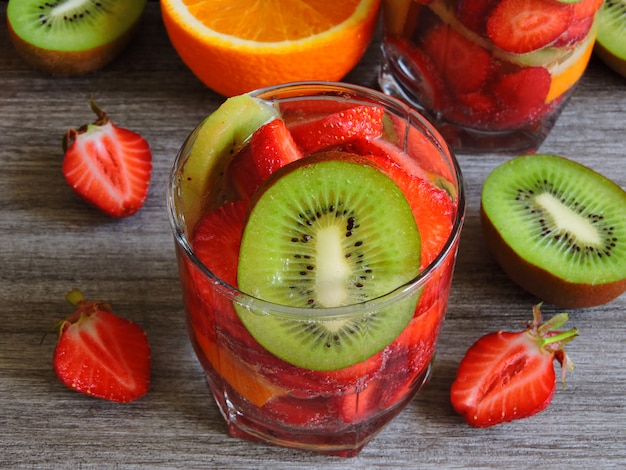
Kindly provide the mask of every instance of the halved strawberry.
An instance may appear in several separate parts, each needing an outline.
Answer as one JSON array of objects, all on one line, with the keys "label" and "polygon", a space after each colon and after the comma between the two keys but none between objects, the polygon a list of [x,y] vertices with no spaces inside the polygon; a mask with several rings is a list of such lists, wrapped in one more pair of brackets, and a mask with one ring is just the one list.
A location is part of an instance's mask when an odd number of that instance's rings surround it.
[{"label": "halved strawberry", "polygon": [[98,118],[94,123],[75,129],[69,129],[63,139],[63,146],[65,154],[62,169],[66,180],[76,193],[105,213],[113,217],[126,217],[134,214],[142,207],[147,196],[152,167],[152,156],[148,142],[140,135],[129,130],[116,126],[92,99],[91,106]]},{"label": "halved strawberry", "polygon": [[470,40],[448,25],[441,24],[432,28],[423,39],[423,46],[426,53],[431,59],[440,72],[449,88],[456,94],[461,93],[470,93],[481,89],[488,77],[491,60],[491,55],[487,50]]},{"label": "halved strawberry", "polygon": [[577,335],[576,327],[567,331],[555,331],[567,322],[568,316],[564,312],[543,323],[539,304],[533,307],[534,319],[525,330],[518,332],[494,332],[481,337],[470,347],[459,366],[456,377],[451,388],[451,403],[455,410],[462,415],[468,424],[475,427],[486,427],[531,416],[545,409],[551,401],[556,389],[556,378],[553,361],[558,361],[562,368],[562,380],[564,381],[566,370],[573,367],[562,347]]},{"label": "halved strawberry", "polygon": [[545,47],[553,42],[567,30],[573,18],[573,11],[569,4],[551,0],[501,0],[492,11],[487,21],[486,30],[488,36],[496,46],[506,51],[516,53],[526,53]]},{"label": "halved strawberry", "polygon": [[358,105],[349,109],[333,113],[321,118],[295,124],[291,129],[291,133],[295,142],[304,154],[308,154],[349,142],[355,139],[363,138],[370,139],[381,135],[383,130],[383,120],[384,110],[378,106]]},{"label": "halved strawberry", "polygon": [[80,291],[74,290],[67,295],[67,299],[77,307],[76,311],[60,324],[58,339],[53,358],[54,371],[60,380],[69,387],[84,394],[117,402],[129,402],[137,399],[147,393],[150,380],[150,347],[144,330],[137,324],[113,314],[108,304],[97,302],[86,302]]}]

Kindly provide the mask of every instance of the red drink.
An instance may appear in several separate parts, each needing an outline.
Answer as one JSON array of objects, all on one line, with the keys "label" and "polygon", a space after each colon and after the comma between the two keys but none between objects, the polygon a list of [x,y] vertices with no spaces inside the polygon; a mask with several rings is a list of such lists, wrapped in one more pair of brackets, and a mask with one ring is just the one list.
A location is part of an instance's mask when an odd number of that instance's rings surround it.
[{"label": "red drink", "polygon": [[[255,103],[270,103],[270,120],[281,119],[298,144],[298,157],[311,160],[321,152],[341,161],[347,154],[359,154],[391,178],[404,193],[421,236],[418,275],[374,300],[313,308],[272,303],[240,291],[242,258],[245,252],[241,233],[250,222],[250,197],[258,202],[260,172],[254,167],[255,137],[247,140],[233,152],[222,152],[215,179],[198,184],[186,167],[198,168],[194,148],[203,145],[201,125],[184,144],[173,168],[169,198],[190,338],[232,436],[265,441],[280,445],[349,457],[354,456],[412,399],[427,378],[445,312],[464,211],[464,196],[459,167],[438,134],[423,118],[395,99],[361,87],[335,84],[295,84],[253,93]],[[342,364],[336,368],[316,361],[325,351],[316,353],[314,359],[278,348],[281,337],[268,341],[249,323],[250,317],[291,323],[290,331],[309,332],[320,326],[386,316],[389,326],[404,313],[409,312],[399,329],[371,351],[359,343],[356,353],[364,358],[345,362],[342,352],[337,356]],[[306,137],[304,130],[321,122],[334,122],[331,130],[313,141]],[[359,124],[355,110],[380,117],[380,128]],[[206,188],[200,199],[196,187]],[[384,200],[387,194],[374,194]],[[343,138],[334,142],[339,132]],[[324,219],[324,213],[313,218]]]},{"label": "red drink", "polygon": [[584,0],[569,2],[554,0],[384,0],[383,64],[379,80],[382,89],[411,103],[424,112],[435,125],[453,149],[469,152],[489,150],[519,153],[535,151],[547,136],[584,71],[592,51],[596,33],[595,16],[603,0]]}]

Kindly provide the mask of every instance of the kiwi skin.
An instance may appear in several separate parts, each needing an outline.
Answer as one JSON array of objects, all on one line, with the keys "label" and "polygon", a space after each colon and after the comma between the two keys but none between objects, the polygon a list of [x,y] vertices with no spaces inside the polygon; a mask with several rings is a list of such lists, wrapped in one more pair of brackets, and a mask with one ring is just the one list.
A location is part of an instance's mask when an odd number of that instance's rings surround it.
[{"label": "kiwi skin", "polygon": [[596,21],[598,25],[597,39],[594,46],[594,52],[603,62],[621,76],[626,77],[626,48],[624,45],[624,34],[626,31],[626,5],[623,1],[615,0],[606,0],[598,13],[598,17]]},{"label": "kiwi skin", "polygon": [[626,289],[626,279],[604,284],[585,284],[569,282],[552,274],[548,271],[528,262],[508,246],[488,217],[481,206],[480,213],[483,235],[488,246],[494,258],[509,278],[528,292],[545,302],[564,308],[582,308],[593,307],[607,303],[621,295]]},{"label": "kiwi skin", "polygon": [[[53,76],[80,76],[100,69],[112,61],[127,47],[136,30],[141,16],[140,14],[136,20],[126,31],[114,39],[99,46],[84,50],[67,51],[41,48],[29,42],[16,33],[7,14],[7,21],[9,36],[16,50],[23,60],[35,69],[48,73]],[[144,3],[144,8],[148,0],[138,0]]]},{"label": "kiwi skin", "polygon": [[[615,55],[601,44],[597,40],[594,46],[594,50],[596,54],[603,62],[617,73],[626,78],[626,60],[619,57]],[[626,21],[626,18],[623,20]]]}]

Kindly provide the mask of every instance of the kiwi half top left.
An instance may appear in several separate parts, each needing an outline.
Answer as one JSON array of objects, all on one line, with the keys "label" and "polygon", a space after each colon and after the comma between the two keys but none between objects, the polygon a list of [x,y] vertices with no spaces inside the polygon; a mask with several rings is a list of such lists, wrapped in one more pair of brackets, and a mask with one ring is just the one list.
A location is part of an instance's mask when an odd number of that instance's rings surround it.
[{"label": "kiwi half top left", "polygon": [[7,20],[10,37],[18,52],[33,67],[53,74],[67,76],[84,74],[99,69],[115,58],[127,45],[145,8],[148,0],[10,0],[7,7]]}]

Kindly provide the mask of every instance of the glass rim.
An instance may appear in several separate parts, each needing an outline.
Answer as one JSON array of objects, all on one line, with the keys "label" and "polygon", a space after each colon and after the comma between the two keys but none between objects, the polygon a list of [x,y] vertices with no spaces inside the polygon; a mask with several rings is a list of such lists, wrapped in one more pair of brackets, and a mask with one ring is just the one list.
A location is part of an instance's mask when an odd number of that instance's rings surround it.
[{"label": "glass rim", "polygon": [[380,310],[409,296],[413,295],[428,282],[437,268],[443,263],[458,242],[464,221],[466,206],[464,182],[460,166],[456,157],[430,122],[418,112],[398,99],[376,90],[359,85],[340,82],[310,81],[300,81],[262,88],[249,92],[251,96],[271,102],[280,98],[275,95],[281,92],[303,92],[292,96],[298,98],[318,96],[336,97],[348,94],[355,99],[369,98],[373,102],[395,110],[404,114],[406,120],[410,117],[420,123],[433,136],[428,136],[433,144],[437,145],[439,151],[449,162],[452,166],[451,170],[456,180],[457,200],[456,212],[450,235],[436,257],[415,277],[385,294],[365,301],[334,307],[316,308],[296,307],[279,304],[256,297],[239,289],[223,280],[204,265],[193,250],[189,237],[189,228],[185,226],[184,217],[177,212],[176,191],[178,177],[188,153],[189,146],[195,138],[202,121],[192,130],[179,149],[169,172],[167,195],[167,202],[169,219],[176,243],[191,261],[212,283],[218,293],[248,309],[299,318],[313,317],[317,319],[356,315]]}]

